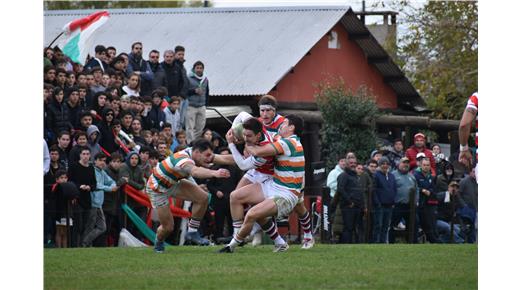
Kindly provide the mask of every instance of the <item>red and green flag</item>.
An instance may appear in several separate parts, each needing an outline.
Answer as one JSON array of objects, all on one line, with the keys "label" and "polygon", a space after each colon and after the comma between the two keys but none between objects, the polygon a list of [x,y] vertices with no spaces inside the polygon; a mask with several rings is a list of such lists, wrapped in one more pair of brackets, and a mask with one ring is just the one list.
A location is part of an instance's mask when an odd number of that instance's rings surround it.
[{"label": "red and green flag", "polygon": [[104,24],[109,18],[109,11],[99,11],[83,18],[74,20],[66,24],[63,29],[66,37],[67,37],[62,48],[63,53],[69,57],[74,62],[84,64],[89,50],[92,46],[92,37],[96,30]]}]

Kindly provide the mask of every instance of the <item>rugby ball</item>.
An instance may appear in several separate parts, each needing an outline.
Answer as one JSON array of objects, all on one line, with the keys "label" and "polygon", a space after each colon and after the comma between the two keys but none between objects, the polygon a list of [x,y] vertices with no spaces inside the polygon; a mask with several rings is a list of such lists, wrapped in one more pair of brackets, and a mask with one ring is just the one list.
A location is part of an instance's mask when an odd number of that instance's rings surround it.
[{"label": "rugby ball", "polygon": [[235,137],[240,141],[243,141],[243,122],[248,119],[253,117],[252,115],[246,112],[241,112],[235,118],[232,124],[231,128]]}]

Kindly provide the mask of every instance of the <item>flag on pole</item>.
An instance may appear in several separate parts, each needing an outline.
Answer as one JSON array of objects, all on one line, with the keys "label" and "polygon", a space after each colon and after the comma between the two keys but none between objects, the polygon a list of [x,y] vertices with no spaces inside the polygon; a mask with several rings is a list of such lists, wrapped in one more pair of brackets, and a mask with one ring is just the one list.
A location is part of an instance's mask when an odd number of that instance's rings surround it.
[{"label": "flag on pole", "polygon": [[100,11],[83,18],[74,20],[66,24],[63,29],[66,37],[67,37],[62,48],[63,53],[69,57],[74,62],[84,64],[88,53],[88,49],[92,47],[92,36],[96,30],[104,24],[109,18],[109,11]]}]

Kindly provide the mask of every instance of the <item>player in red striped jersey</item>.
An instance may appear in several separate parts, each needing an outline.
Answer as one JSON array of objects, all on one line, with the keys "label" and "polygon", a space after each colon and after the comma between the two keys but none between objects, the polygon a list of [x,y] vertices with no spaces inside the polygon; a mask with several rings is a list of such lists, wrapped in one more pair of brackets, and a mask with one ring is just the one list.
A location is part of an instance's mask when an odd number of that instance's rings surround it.
[{"label": "player in red striped jersey", "polygon": [[[274,172],[274,156],[259,157],[250,155],[246,157],[240,153],[235,144],[237,140],[233,134],[233,130],[231,128],[226,135],[226,136],[233,158],[241,170],[247,171],[235,189],[230,196],[230,207],[233,220],[234,235],[236,235],[242,226],[245,213],[243,208],[257,204],[267,198],[259,193],[250,194],[248,190],[243,188],[248,185],[255,183],[261,184],[272,179]],[[250,146],[256,145],[263,146],[270,144],[272,140],[260,121],[251,117],[242,122],[243,130],[243,138],[246,144]],[[255,234],[260,228],[264,229],[276,244],[285,244],[285,242],[278,233],[276,225],[271,219],[265,225],[261,227],[257,224],[254,225],[259,229],[253,229],[251,234]],[[259,231],[260,235],[260,242],[256,242],[253,238],[253,247],[257,243],[261,243],[261,231]]]},{"label": "player in red striped jersey", "polygon": [[[276,141],[275,137],[279,129],[285,118],[277,113],[276,111],[278,104],[276,98],[270,95],[264,95],[259,101],[258,105],[259,107],[260,115],[259,119],[263,124],[272,139]],[[304,238],[302,242],[302,249],[309,249],[313,247],[314,241],[311,231],[311,224],[310,215],[304,204],[303,192],[295,209],[294,209],[298,216],[301,227],[304,232]]]},{"label": "player in red striped jersey", "polygon": [[[282,217],[289,215],[298,202],[298,197],[301,195],[303,187],[303,179],[305,172],[305,163],[303,147],[297,135],[300,135],[303,129],[303,119],[295,115],[289,115],[279,128],[279,132],[281,137],[278,141],[271,143],[272,146],[252,146],[246,145],[246,149],[254,156],[275,156],[275,163],[273,179],[265,181],[261,184],[255,183],[244,187],[240,190],[257,197],[260,202],[252,207],[245,216],[244,222],[240,230],[233,238],[230,243],[219,251],[220,253],[233,252],[236,246],[240,245],[252,229],[254,223],[257,222],[263,226],[274,216]],[[275,252],[287,251],[289,245],[285,244],[275,245]]]},{"label": "player in red striped jersey", "polygon": [[[468,145],[468,141],[471,131],[472,124],[475,119],[476,121],[476,126],[477,130],[476,137],[477,154],[476,158],[478,163],[478,92],[474,92],[469,98],[464,112],[459,125],[459,141],[460,145],[459,162],[460,162],[468,167],[471,167],[473,161],[473,157]],[[478,167],[476,167],[476,177],[478,183]]]}]

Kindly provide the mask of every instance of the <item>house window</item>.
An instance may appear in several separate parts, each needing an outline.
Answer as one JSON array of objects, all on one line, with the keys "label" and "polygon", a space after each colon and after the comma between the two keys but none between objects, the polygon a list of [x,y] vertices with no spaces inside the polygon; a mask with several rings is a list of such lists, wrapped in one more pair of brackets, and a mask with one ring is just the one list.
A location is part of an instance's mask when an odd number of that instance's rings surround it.
[{"label": "house window", "polygon": [[332,30],[328,33],[328,48],[331,49],[340,49],[340,44],[338,38],[338,34],[336,31]]}]

